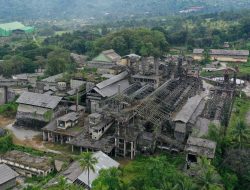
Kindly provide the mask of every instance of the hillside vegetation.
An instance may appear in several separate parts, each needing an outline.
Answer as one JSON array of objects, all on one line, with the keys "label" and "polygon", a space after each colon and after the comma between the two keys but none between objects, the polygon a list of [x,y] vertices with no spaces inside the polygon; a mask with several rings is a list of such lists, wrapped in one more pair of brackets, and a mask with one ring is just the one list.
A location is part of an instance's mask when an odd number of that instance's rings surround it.
[{"label": "hillside vegetation", "polygon": [[180,10],[187,9],[193,6],[204,6],[203,12],[214,12],[224,10],[237,9],[250,7],[250,2],[247,0],[206,0],[208,1],[200,0],[129,0],[76,0],[72,1],[66,0],[41,0],[43,1],[35,0],[0,0],[1,6],[5,8],[1,10],[0,14],[0,18],[6,20],[38,19],[47,18],[77,18],[96,17],[104,15],[109,12],[111,17],[122,17],[126,16],[146,14],[151,15],[172,15],[180,11]]}]

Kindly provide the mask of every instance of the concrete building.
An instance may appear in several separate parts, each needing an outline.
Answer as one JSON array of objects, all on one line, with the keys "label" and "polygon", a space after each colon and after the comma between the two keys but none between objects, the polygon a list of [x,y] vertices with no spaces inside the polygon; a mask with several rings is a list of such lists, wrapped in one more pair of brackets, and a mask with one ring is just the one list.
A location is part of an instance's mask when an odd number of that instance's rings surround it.
[{"label": "concrete building", "polygon": [[52,121],[43,128],[42,127],[43,135],[43,140],[46,141],[63,144],[68,142],[75,137],[80,133],[83,131],[83,127],[80,125],[84,125],[84,124],[80,119],[81,116],[80,113],[72,112],[69,113],[64,115]]},{"label": "concrete building", "polygon": [[5,190],[10,189],[16,186],[16,178],[19,176],[18,173],[17,173],[5,164],[0,164],[0,188],[1,190]]},{"label": "concrete building", "polygon": [[50,158],[46,157],[36,156],[30,155],[30,154],[14,150],[9,152],[8,152],[1,156],[0,159],[0,163],[6,164],[7,165],[13,169],[21,175],[28,176],[28,177],[37,176],[46,176],[54,170],[54,166],[51,162]]},{"label": "concrete building", "polygon": [[187,141],[185,148],[185,151],[187,154],[186,160],[188,164],[189,165],[197,162],[197,158],[200,157],[205,157],[209,159],[213,159],[215,155],[216,146],[216,142],[209,140],[201,138],[192,137],[190,136]]},{"label": "concrete building", "polygon": [[110,97],[124,90],[129,87],[128,75],[129,75],[127,71],[125,71],[117,75],[116,75],[113,77],[102,82],[97,84],[91,91],[87,93],[87,98],[86,102],[88,109],[91,113],[93,113],[97,112],[100,108],[100,103],[101,101]]},{"label": "concrete building", "polygon": [[108,117],[105,117],[101,114],[97,113],[93,113],[88,116],[88,124],[86,125],[89,125],[90,135],[93,138],[91,139],[99,140],[103,135],[111,126],[114,122],[112,118]]},{"label": "concrete building", "polygon": [[18,126],[32,127],[36,126],[38,129],[44,126],[54,118],[62,112],[65,111],[61,108],[59,108],[59,104],[62,99],[61,97],[46,95],[48,94],[42,94],[29,92],[25,92],[15,101],[19,104],[17,112],[15,125]]},{"label": "concrete building", "polygon": [[[234,62],[241,62],[246,63],[248,60],[249,55],[249,51],[247,50],[233,50],[215,49],[211,49],[209,52],[210,55],[212,60],[216,61]],[[193,59],[199,61],[203,59],[203,57],[204,49],[194,49],[193,52]]]}]

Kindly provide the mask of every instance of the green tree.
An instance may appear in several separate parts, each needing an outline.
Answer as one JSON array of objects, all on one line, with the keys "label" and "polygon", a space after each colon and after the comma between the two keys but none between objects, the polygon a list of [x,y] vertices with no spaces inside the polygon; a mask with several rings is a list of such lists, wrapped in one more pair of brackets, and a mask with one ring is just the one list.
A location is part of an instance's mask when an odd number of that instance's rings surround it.
[{"label": "green tree", "polygon": [[199,158],[198,161],[198,163],[194,165],[190,168],[190,172],[194,175],[194,177],[196,184],[200,186],[200,189],[204,190],[223,189],[223,186],[221,182],[221,178],[217,171],[216,171],[215,167],[210,164],[209,160],[208,160],[205,158]]},{"label": "green tree", "polygon": [[98,162],[97,158],[94,157],[92,152],[85,152],[81,153],[81,154],[79,158],[79,161],[80,165],[85,172],[87,169],[88,181],[88,188],[89,190],[91,185],[90,183],[89,174],[90,176],[90,171],[95,172],[95,166]]},{"label": "green tree", "polygon": [[[55,49],[55,50],[49,53],[48,56],[48,62],[46,68],[46,74],[49,75],[53,75],[58,74],[63,72],[68,71],[67,68],[70,68],[72,63],[70,56],[70,52],[66,50],[62,49]],[[71,70],[72,71],[74,68]]]},{"label": "green tree", "polygon": [[236,124],[236,125],[232,131],[233,143],[234,141],[235,145],[241,149],[247,144],[249,144],[249,132],[250,132],[247,125],[243,120],[239,120]]},{"label": "green tree", "polygon": [[116,190],[121,189],[121,183],[120,179],[121,175],[121,171],[119,169],[115,168],[111,168],[109,169],[100,171],[98,179],[96,179],[93,183],[93,190],[99,190],[101,187],[103,190],[105,189],[112,190]]}]

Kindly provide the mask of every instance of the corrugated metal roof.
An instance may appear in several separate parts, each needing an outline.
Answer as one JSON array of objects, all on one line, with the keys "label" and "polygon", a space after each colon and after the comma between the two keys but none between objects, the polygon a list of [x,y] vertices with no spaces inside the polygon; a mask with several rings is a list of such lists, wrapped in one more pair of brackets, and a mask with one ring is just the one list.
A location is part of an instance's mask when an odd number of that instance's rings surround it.
[{"label": "corrugated metal roof", "polygon": [[[92,186],[92,182],[99,176],[99,171],[102,169],[108,169],[114,167],[118,168],[120,164],[101,151],[99,151],[93,154],[94,157],[97,158],[98,162],[94,167],[95,168],[95,172],[94,172],[90,170],[89,176],[90,182],[90,187]],[[82,182],[87,185],[88,183],[88,176],[87,171],[84,171],[77,179],[81,181]]]},{"label": "corrugated metal roof", "polygon": [[25,27],[22,23],[18,22],[12,22],[10,23],[6,23],[0,24],[0,28],[4,29],[5,30],[13,30],[24,29]]},{"label": "corrugated metal roof", "polygon": [[193,97],[188,99],[187,103],[185,104],[179,113],[175,116],[174,121],[180,121],[186,123],[190,120],[193,114],[200,103],[202,99],[203,98],[199,95],[197,95]]},{"label": "corrugated metal roof", "polygon": [[249,56],[249,51],[247,50],[231,50],[215,49],[211,49],[210,52],[211,55],[224,55],[239,56]]},{"label": "corrugated metal roof", "polygon": [[100,89],[101,89],[109,85],[119,81],[127,77],[128,76],[128,72],[126,71],[125,71],[121,73],[112,77],[112,78],[106,80],[102,82],[97,84],[96,86]]},{"label": "corrugated metal roof", "polygon": [[0,185],[1,185],[7,182],[12,179],[16,178],[16,177],[20,175],[17,173],[9,167],[8,166],[4,164],[0,164]]},{"label": "corrugated metal roof", "polygon": [[[249,51],[247,50],[232,50],[216,49],[211,49],[210,52],[211,55],[224,55],[239,56],[249,56]],[[202,54],[204,51],[204,49],[194,49],[193,52],[195,54]]]},{"label": "corrugated metal roof", "polygon": [[121,92],[128,88],[129,87],[129,83],[128,79],[124,79],[124,80],[119,81],[105,87],[101,89],[100,89],[96,87],[93,89],[103,97],[110,97],[118,93],[118,89],[120,85],[120,90]]},{"label": "corrugated metal roof", "polygon": [[46,108],[53,109],[57,106],[62,99],[62,97],[55,96],[51,96],[46,94],[42,94],[29,92],[23,92],[19,98],[18,98],[16,102],[20,104],[24,104],[29,105]]},{"label": "corrugated metal roof", "polygon": [[76,161],[72,163],[68,169],[64,171],[62,175],[64,176],[73,183],[78,177],[82,174],[83,170],[80,166],[79,162],[77,161]]}]

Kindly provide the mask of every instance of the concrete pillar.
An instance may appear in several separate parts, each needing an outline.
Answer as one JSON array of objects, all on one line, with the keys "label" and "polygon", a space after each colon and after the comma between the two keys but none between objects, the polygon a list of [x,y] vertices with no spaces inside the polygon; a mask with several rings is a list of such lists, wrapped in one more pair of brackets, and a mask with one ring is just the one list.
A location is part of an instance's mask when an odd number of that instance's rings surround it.
[{"label": "concrete pillar", "polygon": [[134,155],[134,146],[133,148],[134,145],[133,144],[135,143],[131,142],[131,161],[133,159]]},{"label": "concrete pillar", "polygon": [[4,86],[4,103],[6,104],[8,101],[8,87],[6,86]]},{"label": "concrete pillar", "polygon": [[72,154],[74,151],[74,145],[72,145],[71,149],[72,147]]},{"label": "concrete pillar", "polygon": [[126,157],[126,141],[124,139],[124,157]]},{"label": "concrete pillar", "polygon": [[59,140],[61,140],[61,144],[63,144],[63,135],[60,136],[61,139]]},{"label": "concrete pillar", "polygon": [[80,149],[80,153],[84,152],[83,151],[81,146]]},{"label": "concrete pillar", "polygon": [[43,141],[47,141],[46,140],[45,134],[46,135],[44,131],[43,132]]}]

